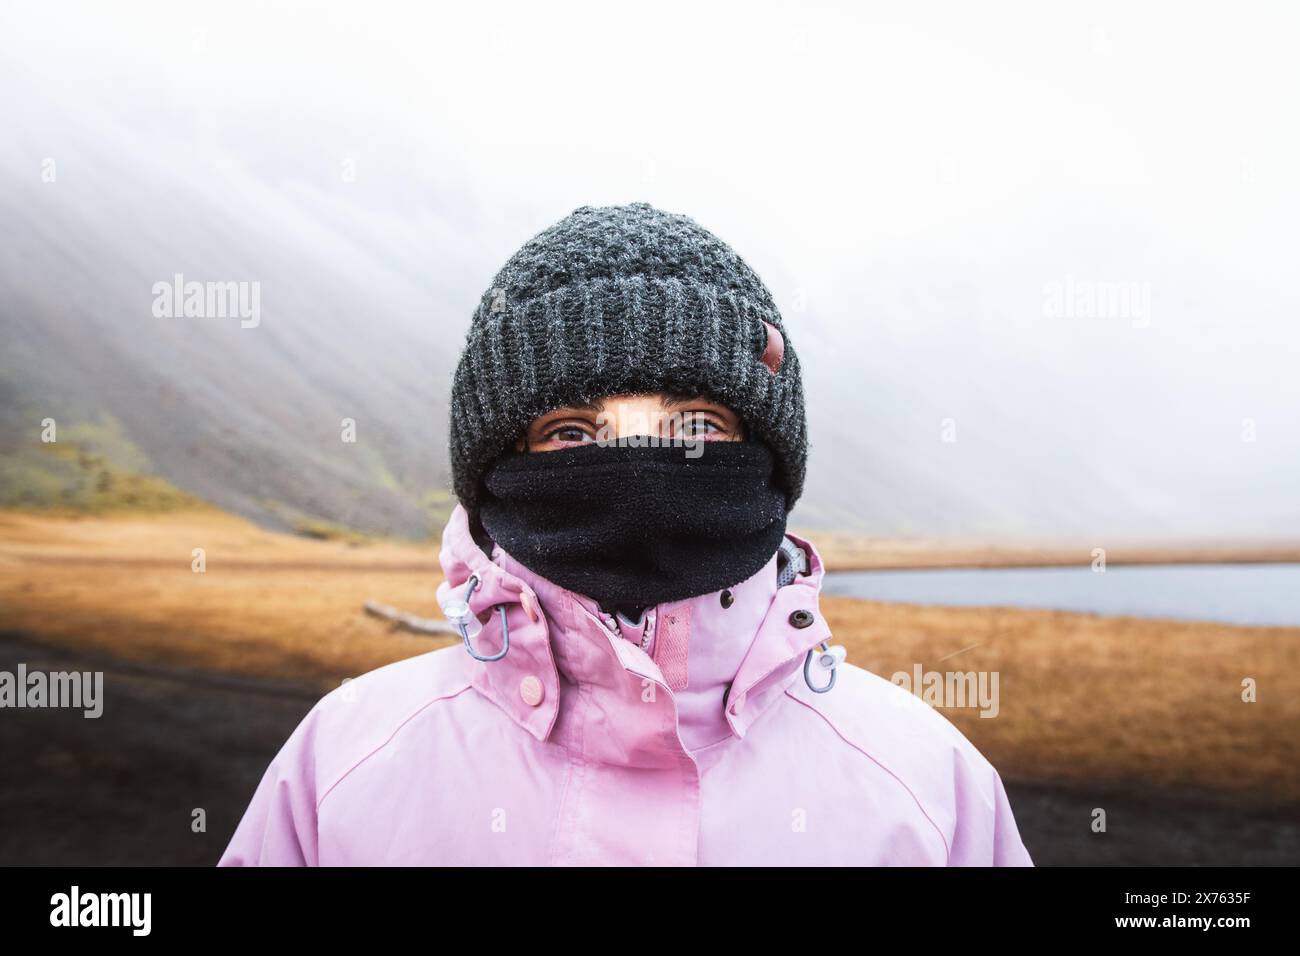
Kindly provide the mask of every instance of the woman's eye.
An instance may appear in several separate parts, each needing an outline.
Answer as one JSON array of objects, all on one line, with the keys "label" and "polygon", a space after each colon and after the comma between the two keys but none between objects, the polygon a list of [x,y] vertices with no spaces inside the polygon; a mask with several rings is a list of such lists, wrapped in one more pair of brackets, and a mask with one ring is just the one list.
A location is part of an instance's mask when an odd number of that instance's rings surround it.
[{"label": "woman's eye", "polygon": [[679,434],[684,437],[691,437],[699,435],[720,433],[724,430],[715,422],[703,416],[688,416],[683,418]]},{"label": "woman's eye", "polygon": [[592,438],[584,430],[575,426],[565,426],[553,430],[545,435],[546,441],[555,441],[569,443],[580,443]]}]

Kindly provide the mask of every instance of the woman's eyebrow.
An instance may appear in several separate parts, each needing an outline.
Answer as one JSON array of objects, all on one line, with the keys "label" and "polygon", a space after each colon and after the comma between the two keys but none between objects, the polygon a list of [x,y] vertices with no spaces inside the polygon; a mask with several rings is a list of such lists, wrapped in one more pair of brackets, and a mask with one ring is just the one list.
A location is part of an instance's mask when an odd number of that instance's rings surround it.
[{"label": "woman's eyebrow", "polygon": [[574,402],[564,406],[552,409],[545,413],[543,417],[560,416],[573,410],[600,411],[603,406],[590,402]]},{"label": "woman's eyebrow", "polygon": [[663,405],[668,408],[678,408],[682,406],[699,403],[711,406],[719,413],[727,407],[702,395],[673,394],[663,400]]},{"label": "woman's eyebrow", "polygon": [[702,401],[712,404],[716,404],[707,399],[702,396],[677,393],[671,393],[662,404],[669,407],[675,407]]}]

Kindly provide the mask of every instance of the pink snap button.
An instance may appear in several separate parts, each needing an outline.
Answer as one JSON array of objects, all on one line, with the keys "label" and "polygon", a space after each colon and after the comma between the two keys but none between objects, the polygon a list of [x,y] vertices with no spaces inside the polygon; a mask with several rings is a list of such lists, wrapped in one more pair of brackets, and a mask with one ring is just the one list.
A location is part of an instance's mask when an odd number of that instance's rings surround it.
[{"label": "pink snap button", "polygon": [[540,704],[544,696],[544,689],[540,679],[530,674],[522,680],[520,686],[520,694],[524,702],[530,706],[536,706]]},{"label": "pink snap button", "polygon": [[540,615],[535,595],[528,591],[521,591],[521,602],[530,620],[534,622],[538,620]]}]

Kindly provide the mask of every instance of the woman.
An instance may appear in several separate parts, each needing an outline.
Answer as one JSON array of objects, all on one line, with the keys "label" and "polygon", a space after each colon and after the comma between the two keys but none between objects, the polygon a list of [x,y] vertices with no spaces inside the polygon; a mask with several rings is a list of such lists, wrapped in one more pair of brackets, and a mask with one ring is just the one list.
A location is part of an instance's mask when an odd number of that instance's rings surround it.
[{"label": "woman", "polygon": [[268,769],[219,865],[614,864],[1031,865],[997,771],[949,721],[900,687],[843,661],[817,604],[824,566],[812,542],[786,531],[786,516],[802,493],[807,433],[798,360],[768,289],[732,249],[691,219],[636,203],[617,207],[582,207],[530,240],[507,262],[479,303],[453,382],[450,445],[457,505],[443,534],[438,602],[460,629],[462,643],[373,670],[323,697],[301,722]]}]

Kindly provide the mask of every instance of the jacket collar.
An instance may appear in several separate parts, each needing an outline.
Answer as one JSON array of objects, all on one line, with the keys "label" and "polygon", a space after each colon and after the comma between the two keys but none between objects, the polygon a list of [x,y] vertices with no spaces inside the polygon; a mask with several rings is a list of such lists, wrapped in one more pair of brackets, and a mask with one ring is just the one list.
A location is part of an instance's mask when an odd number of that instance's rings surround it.
[{"label": "jacket collar", "polygon": [[[464,653],[471,683],[538,740],[550,740],[561,726],[600,720],[600,734],[565,734],[566,740],[581,740],[585,758],[612,763],[651,765],[735,736],[740,738],[793,678],[801,679],[804,654],[831,635],[817,606],[824,566],[811,542],[786,532],[808,557],[808,572],[778,589],[776,553],[756,575],[730,588],[731,602],[724,607],[722,590],[647,609],[642,628],[617,623],[590,598],[559,586],[528,569],[496,545],[489,557],[472,538],[464,506],[456,505],[444,531],[440,560],[446,579],[438,588],[439,603],[463,594],[472,574],[479,579],[468,603],[484,627],[473,639],[479,654],[492,655],[502,647],[501,605],[509,628],[509,652],[498,661],[480,662]],[[669,697],[666,721],[644,706],[658,695]],[[812,612],[812,623],[799,628],[791,621],[795,611]],[[572,712],[582,694],[582,715]]]}]

